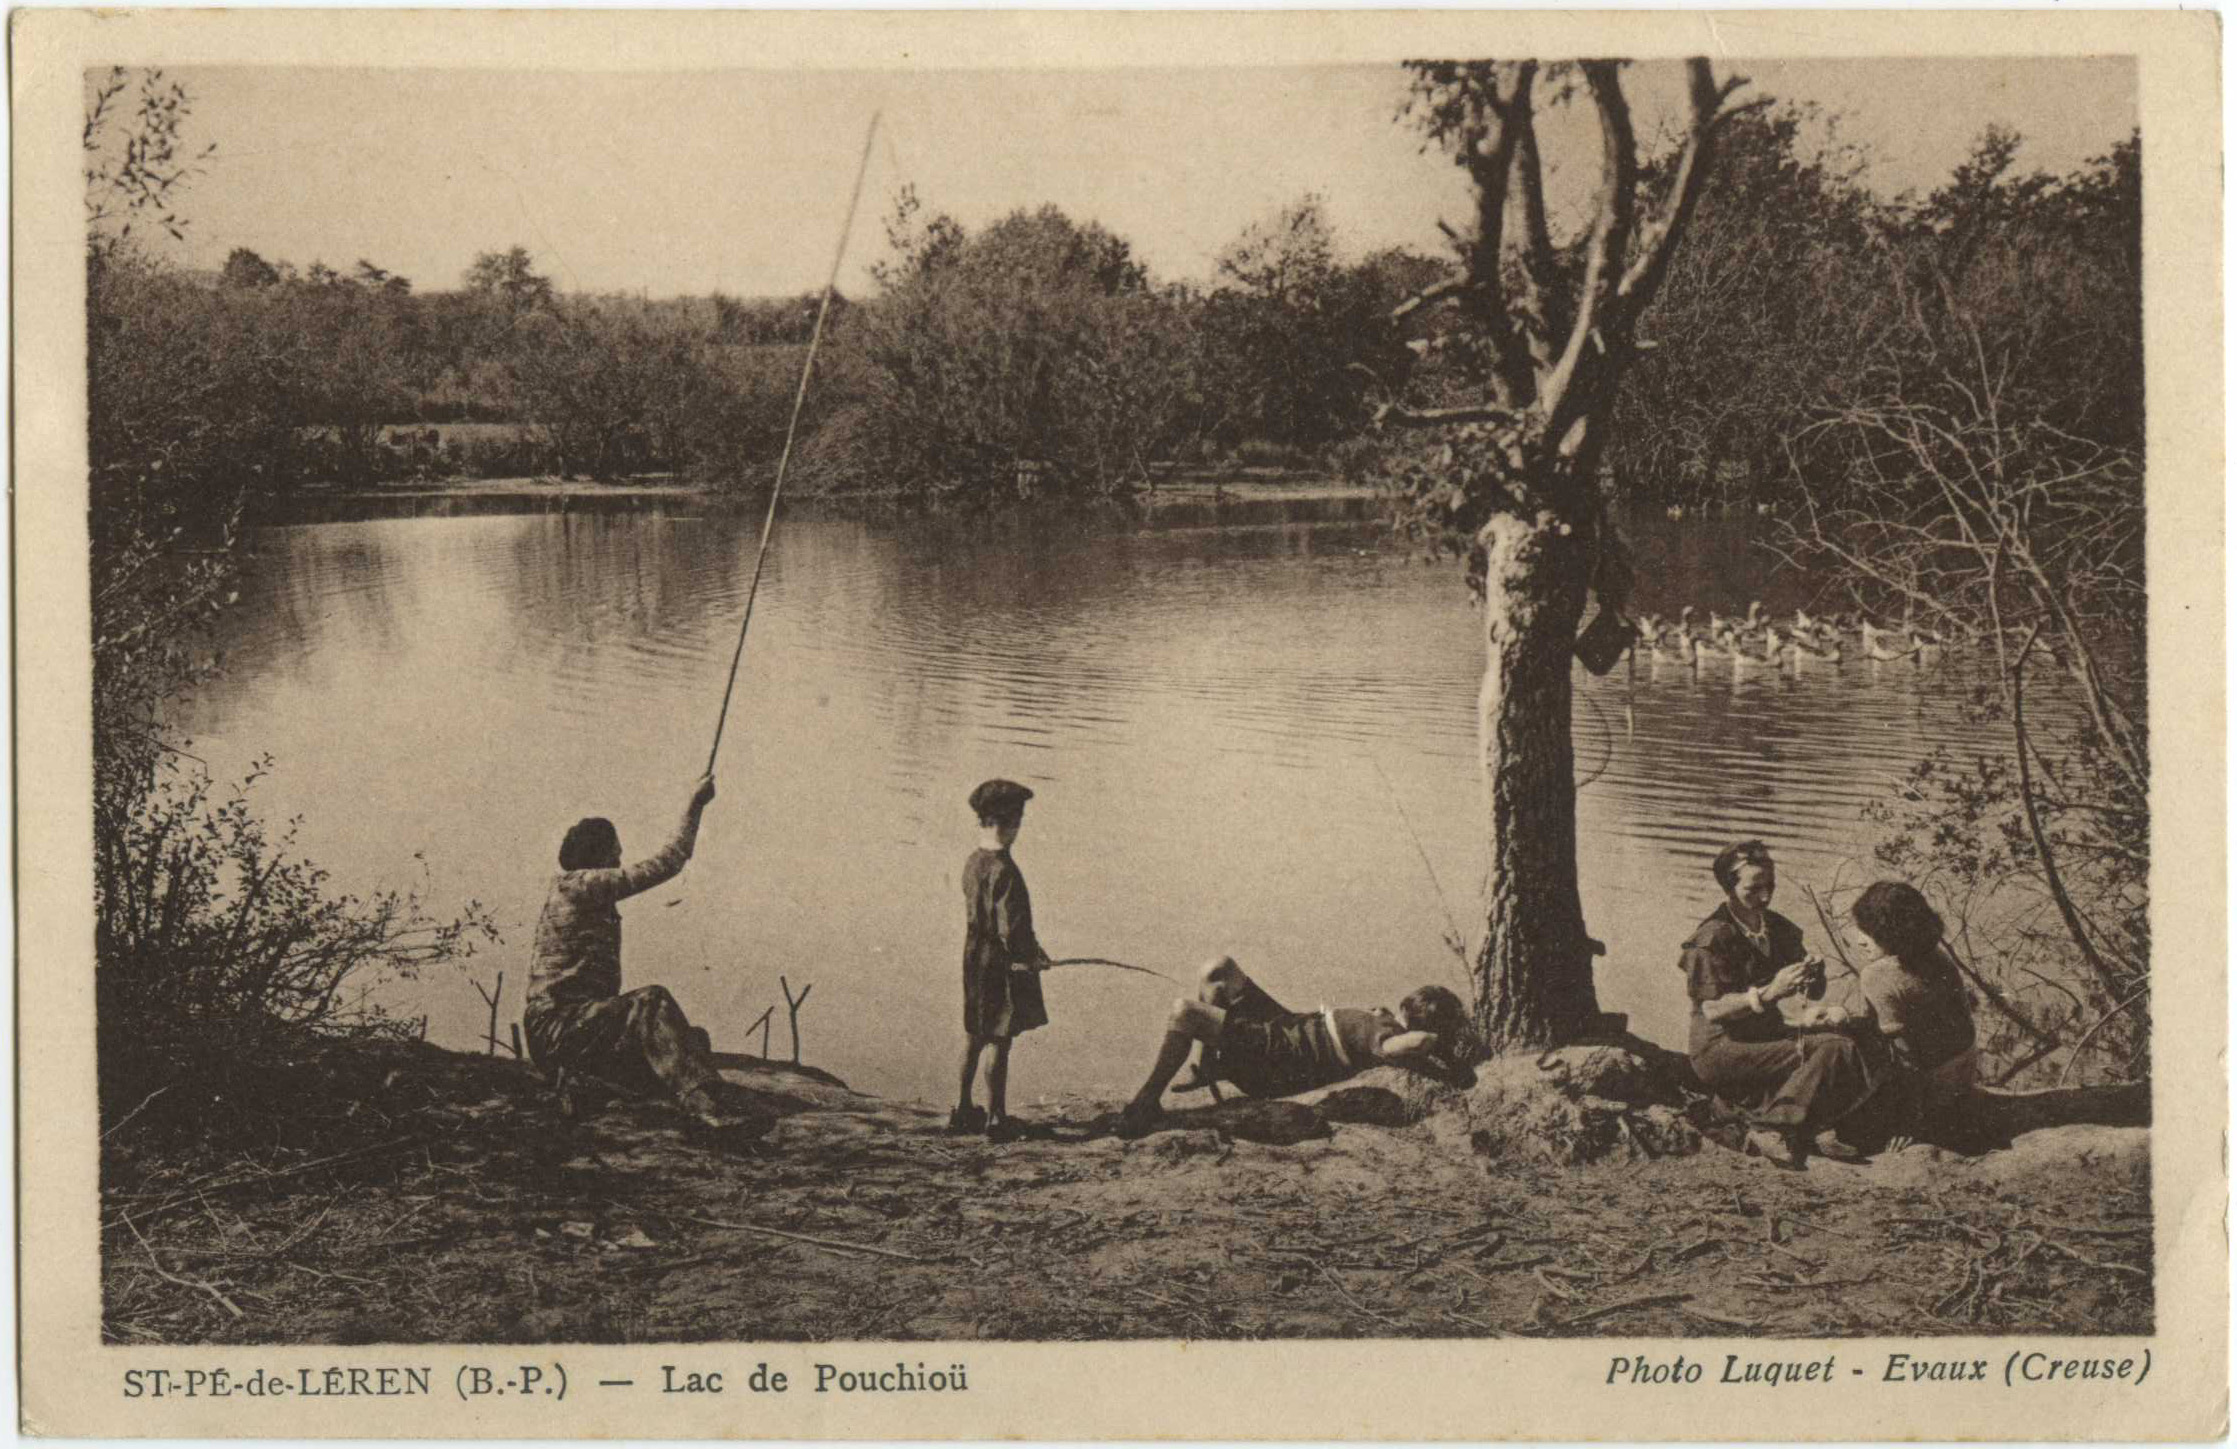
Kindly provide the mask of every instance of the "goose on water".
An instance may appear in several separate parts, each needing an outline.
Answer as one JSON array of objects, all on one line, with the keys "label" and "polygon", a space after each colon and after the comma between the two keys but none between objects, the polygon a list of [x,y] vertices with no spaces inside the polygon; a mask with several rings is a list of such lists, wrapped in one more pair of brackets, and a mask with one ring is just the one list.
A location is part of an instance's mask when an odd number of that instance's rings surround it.
[{"label": "goose on water", "polygon": [[1689,630],[1682,625],[1671,635],[1650,637],[1648,644],[1648,654],[1650,661],[1658,663],[1693,663],[1692,645],[1695,641]]},{"label": "goose on water", "polygon": [[1839,663],[1843,656],[1843,647],[1837,635],[1822,647],[1798,633],[1788,644],[1798,663],[1804,659],[1808,659]]},{"label": "goose on water", "polygon": [[1885,632],[1866,620],[1861,625],[1863,649],[1867,657],[1879,661],[1892,661],[1915,657],[1921,652],[1920,647],[1915,643],[1906,649],[1891,649],[1881,641]]}]

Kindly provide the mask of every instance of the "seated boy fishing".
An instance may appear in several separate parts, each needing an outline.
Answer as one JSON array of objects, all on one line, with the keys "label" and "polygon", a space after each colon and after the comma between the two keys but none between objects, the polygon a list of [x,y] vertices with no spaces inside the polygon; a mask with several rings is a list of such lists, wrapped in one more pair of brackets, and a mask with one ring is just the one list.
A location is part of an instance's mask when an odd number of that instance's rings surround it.
[{"label": "seated boy fishing", "polygon": [[1194,1050],[1202,1049],[1196,1076],[1187,1087],[1208,1086],[1223,1078],[1251,1097],[1287,1096],[1334,1085],[1376,1065],[1400,1066],[1458,1085],[1471,1076],[1459,1059],[1470,1037],[1466,1011],[1453,991],[1429,984],[1406,996],[1396,1013],[1383,1009],[1322,1008],[1304,1012],[1288,1011],[1226,956],[1203,967],[1197,997],[1175,999],[1155,1063],[1142,1086],[1120,1116],[1116,1130],[1121,1137],[1139,1137],[1153,1130],[1161,1114],[1161,1095]]}]

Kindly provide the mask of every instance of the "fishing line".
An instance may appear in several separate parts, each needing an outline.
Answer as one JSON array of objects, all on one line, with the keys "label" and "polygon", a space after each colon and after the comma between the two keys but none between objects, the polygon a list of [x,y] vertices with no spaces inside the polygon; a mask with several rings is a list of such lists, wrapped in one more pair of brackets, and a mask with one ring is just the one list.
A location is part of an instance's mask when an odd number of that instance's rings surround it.
[{"label": "fishing line", "polygon": [[1371,754],[1368,758],[1383,784],[1388,798],[1412,842],[1429,878],[1447,923],[1446,944],[1461,963],[1465,979],[1467,962],[1467,945],[1427,851],[1398,798],[1397,794],[1379,760]]},{"label": "fishing line", "polygon": [[705,773],[713,773],[752,614],[767,555],[811,375],[866,178],[869,161],[878,131],[880,113],[873,113],[834,258],[813,327],[764,524],[740,630]]},{"label": "fishing line", "polygon": [[1575,784],[1574,788],[1580,791],[1603,776],[1612,763],[1613,745],[1613,733],[1612,726],[1595,698],[1594,691],[1587,687],[1576,692],[1592,710],[1599,723],[1602,746],[1601,760],[1591,773]]}]

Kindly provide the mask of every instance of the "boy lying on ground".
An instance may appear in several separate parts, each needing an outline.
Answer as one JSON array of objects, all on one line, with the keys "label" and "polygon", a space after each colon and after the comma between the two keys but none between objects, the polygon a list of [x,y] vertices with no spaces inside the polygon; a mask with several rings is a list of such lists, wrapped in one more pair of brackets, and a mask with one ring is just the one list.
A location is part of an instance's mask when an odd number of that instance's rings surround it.
[{"label": "boy lying on ground", "polygon": [[1406,997],[1397,1012],[1324,1007],[1303,1013],[1286,1010],[1227,956],[1203,967],[1197,997],[1175,999],[1154,1066],[1115,1126],[1120,1137],[1139,1137],[1154,1129],[1161,1113],[1160,1097],[1196,1047],[1202,1049],[1195,1076],[1184,1088],[1211,1086],[1222,1078],[1254,1098],[1283,1097],[1337,1084],[1375,1065],[1397,1065],[1458,1085],[1470,1078],[1457,1059],[1469,1038],[1466,1013],[1458,997],[1445,987],[1425,986]]}]

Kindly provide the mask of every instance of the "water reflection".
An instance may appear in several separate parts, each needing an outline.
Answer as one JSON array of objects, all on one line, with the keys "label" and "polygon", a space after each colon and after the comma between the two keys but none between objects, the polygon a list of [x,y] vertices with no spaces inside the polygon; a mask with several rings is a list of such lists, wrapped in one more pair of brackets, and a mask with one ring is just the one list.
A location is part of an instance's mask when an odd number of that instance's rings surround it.
[{"label": "water reflection", "polygon": [[[1011,775],[1040,791],[1018,849],[1051,947],[1175,970],[1228,949],[1297,1000],[1385,1001],[1428,979],[1461,984],[1442,937],[1449,912],[1466,928],[1484,868],[1482,803],[1473,764],[1479,623],[1453,568],[1426,566],[1348,502],[1331,523],[1295,503],[1236,527],[1234,510],[1162,514],[1143,528],[1042,519],[787,519],[762,586],[699,857],[683,877],[628,913],[633,979],[662,979],[723,1038],[778,999],[777,974],[819,987],[802,1024],[808,1057],[873,1090],[941,1095],[958,1035],[959,865],[974,839],[963,796],[983,776]],[[758,535],[758,517],[640,501],[633,508],[302,523],[260,530],[258,568],[224,640],[233,672],[190,721],[205,753],[227,769],[270,751],[267,811],[304,814],[303,847],[355,887],[409,883],[412,852],[425,851],[439,896],[478,897],[515,924],[533,917],[561,831],[582,813],[612,815],[632,848],[656,843],[706,757]],[[1961,740],[1962,667],[1852,663],[1780,670],[1641,667],[1578,684],[1582,886],[1590,928],[1612,947],[1600,968],[1602,1001],[1665,1042],[1684,1037],[1676,945],[1715,898],[1706,863],[1730,839],[1757,834],[1781,852],[1788,881],[1820,880],[1871,845],[1863,808],[1935,742]],[[1150,1045],[1166,987],[1141,976],[1078,969],[1050,978],[1052,1026],[1019,1048],[1017,1090],[1130,1086]],[[1736,529],[1659,523],[1641,536],[1648,609],[1794,607],[1796,583],[1770,580]],[[400,989],[452,1045],[474,1039],[485,1008],[463,980]],[[528,936],[524,928],[478,974],[507,967],[508,1010],[517,1011]]]}]

